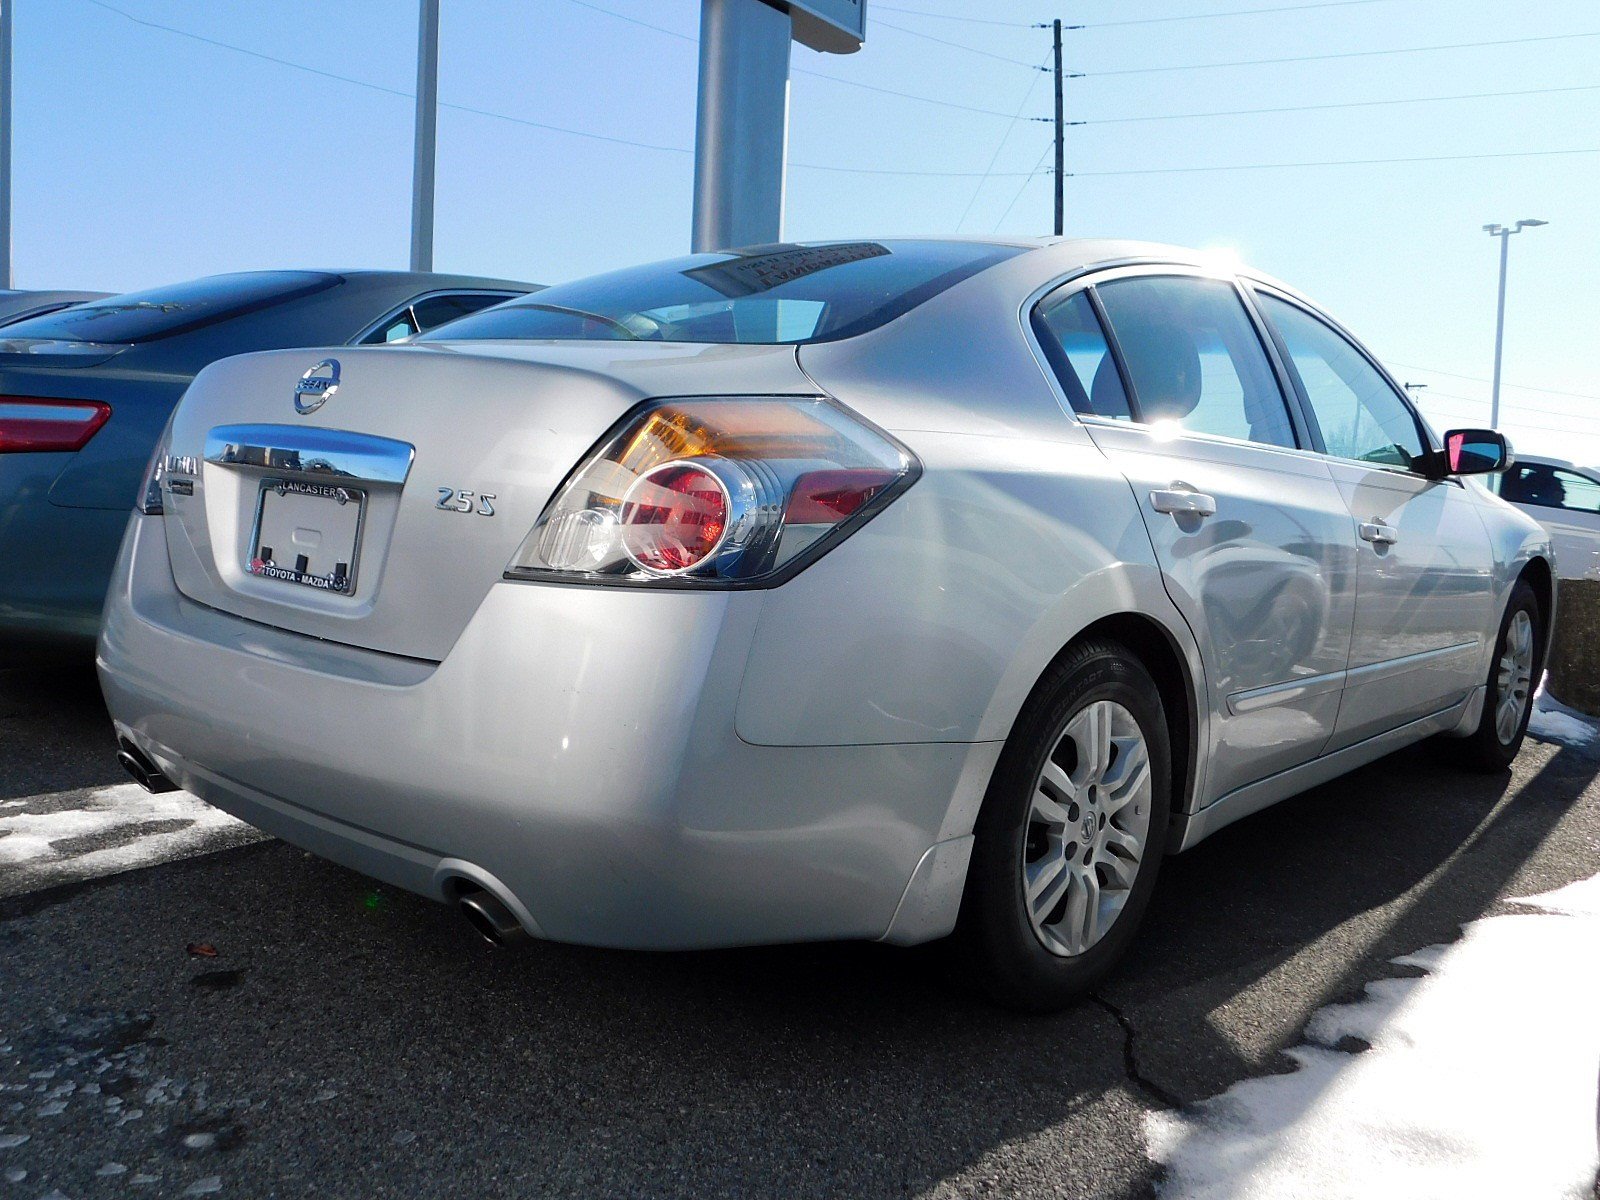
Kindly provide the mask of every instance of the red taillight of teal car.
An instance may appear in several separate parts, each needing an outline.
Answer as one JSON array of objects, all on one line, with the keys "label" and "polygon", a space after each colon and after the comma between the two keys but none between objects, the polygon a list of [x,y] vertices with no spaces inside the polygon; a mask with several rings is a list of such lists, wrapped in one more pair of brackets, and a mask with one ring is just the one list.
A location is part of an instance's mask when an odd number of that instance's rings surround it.
[{"label": "red taillight of teal car", "polygon": [[74,452],[82,449],[111,416],[111,406],[100,402],[24,397],[0,396],[0,453],[41,452]]}]

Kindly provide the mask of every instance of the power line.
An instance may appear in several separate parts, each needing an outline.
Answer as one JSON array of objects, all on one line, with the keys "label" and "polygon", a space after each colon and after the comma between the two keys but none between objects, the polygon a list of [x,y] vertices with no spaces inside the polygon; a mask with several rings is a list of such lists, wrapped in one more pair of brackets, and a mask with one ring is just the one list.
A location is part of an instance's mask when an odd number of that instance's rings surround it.
[{"label": "power line", "polygon": [[[1559,417],[1571,421],[1583,421],[1600,422],[1600,415],[1593,416],[1581,413],[1570,413],[1502,400],[1508,416],[1523,413],[1534,413]],[[1453,393],[1440,392],[1428,387],[1423,396],[1418,398],[1418,403],[1425,404],[1431,399],[1440,399],[1468,404],[1476,408],[1489,408],[1492,402],[1487,398],[1469,397]],[[1560,428],[1556,426],[1540,426],[1551,428]]]},{"label": "power line", "polygon": [[973,106],[929,96],[900,91],[800,68],[792,68],[792,72],[867,91],[894,96],[970,113],[1010,119],[1013,114],[1000,110]]},{"label": "power line", "polygon": [[[829,81],[837,84],[967,112],[1009,119],[1011,114],[998,110],[966,105],[933,97],[854,81],[802,67],[792,66],[791,73]],[[697,38],[663,26],[656,25],[604,7],[586,0],[568,0],[568,2],[683,41],[698,43]],[[1022,60],[1006,60],[1025,66],[1034,66]],[[964,49],[972,49],[956,43],[948,43]],[[915,31],[903,30],[914,35]],[[102,0],[90,0],[98,4]]]},{"label": "power line", "polygon": [[[1580,399],[1600,400],[1600,394],[1565,391],[1504,382],[1501,387]],[[1425,372],[1473,382],[1490,383],[1490,379],[1461,374],[1413,364],[1395,363],[1391,365],[1399,366],[1409,370]]]},{"label": "power line", "polygon": [[1351,160],[1334,160],[1164,168],[1153,168],[1103,171],[1071,172],[1068,177],[1107,177],[1263,170],[1301,168],[1481,160],[1582,155],[1600,153],[1600,148],[1573,149],[1433,156],[1416,156]]},{"label": "power line", "polygon": [[120,16],[138,25],[174,34],[215,47],[229,50],[268,62],[396,96],[415,100],[415,94],[327,71],[320,68],[278,57],[245,47],[222,41],[146,19],[101,0],[85,0],[91,4]]},{"label": "power line", "polygon": [[1259,59],[1118,69],[1083,73],[1086,77],[1095,78],[1194,70],[1201,70],[1386,56],[1477,48],[1540,43],[1600,37],[1600,31],[1436,45]]},{"label": "power line", "polygon": [[698,38],[667,27],[657,25],[592,3],[588,0],[568,0],[569,3],[598,12],[628,23],[692,43],[698,43]]},{"label": "power line", "polygon": [[[393,88],[261,52],[139,17],[102,0],[86,0],[91,4],[143,26],[317,76],[403,99],[415,100],[414,92]],[[440,100],[439,107],[545,131],[641,149],[692,156],[692,148],[619,137],[521,117],[499,111]],[[985,172],[951,172],[848,167],[839,165],[790,162],[792,168],[853,174],[942,178],[980,178]],[[1012,172],[997,177],[1021,178],[1024,173]],[[994,115],[1009,116],[997,110]],[[933,104],[943,102],[928,98]]]},{"label": "power line", "polygon": [[[1384,99],[1323,104],[1256,108],[1086,119],[1068,123],[1080,126],[1177,120],[1245,115],[1288,113],[1496,98],[1504,98],[1600,90],[1600,84],[1496,92],[1485,92],[1425,97]],[[1029,118],[1037,122],[1048,122],[1049,118]]]},{"label": "power line", "polygon": [[1024,109],[1030,100],[1041,76],[1035,72],[1011,120],[1007,125],[989,161],[984,176],[976,186],[954,229],[958,233],[969,215],[1014,129]]},{"label": "power line", "polygon": [[[1006,208],[994,225],[992,232],[997,231],[1015,207],[1031,181],[1031,178],[1022,183]],[[1054,143],[1053,138],[1046,146],[1035,166],[1033,176],[1037,176],[1046,159],[1054,151]]]},{"label": "power line", "polygon": [[1093,29],[1123,27],[1228,17],[1262,15],[1391,2],[1391,0],[1320,0],[1320,2],[1304,3],[1279,7],[1246,9],[1100,22],[1071,26],[1075,29]]},{"label": "power line", "polygon": [[929,12],[925,10],[878,3],[874,0],[872,7],[874,12],[887,11],[903,14],[951,21],[997,27],[1026,29],[1037,27],[1032,22],[1018,22]]},{"label": "power line", "polygon": [[873,23],[876,27],[888,28],[908,35],[990,59],[1038,70],[1044,69],[1028,61],[998,54],[961,43],[924,33],[877,18]]},{"label": "power line", "polygon": [[[1391,0],[1320,0],[1320,2],[1281,6],[1277,8],[1235,8],[1224,13],[1185,13],[1180,16],[1150,16],[1129,21],[1092,21],[1080,26],[1066,26],[1066,29],[1116,29],[1123,26],[1156,26],[1172,21],[1203,21],[1220,16],[1264,16],[1271,13],[1299,13],[1316,8],[1348,8],[1355,5],[1380,5]],[[975,26],[997,26],[1003,29],[1037,29],[1041,25],[1034,21],[998,21],[980,16],[955,16],[949,13],[932,13],[924,8],[904,8],[898,5],[881,5],[875,0],[871,8],[877,13],[899,13],[942,21],[962,21]]]}]

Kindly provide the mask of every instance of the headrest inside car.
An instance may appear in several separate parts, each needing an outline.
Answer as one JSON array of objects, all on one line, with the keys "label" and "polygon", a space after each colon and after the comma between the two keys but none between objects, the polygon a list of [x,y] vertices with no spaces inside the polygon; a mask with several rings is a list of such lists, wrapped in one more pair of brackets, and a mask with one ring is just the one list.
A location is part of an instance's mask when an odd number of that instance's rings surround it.
[{"label": "headrest inside car", "polygon": [[1194,338],[1178,326],[1151,322],[1138,322],[1126,327],[1118,325],[1117,336],[1132,377],[1142,420],[1147,422],[1181,419],[1193,411],[1201,398],[1202,382],[1200,357]]}]

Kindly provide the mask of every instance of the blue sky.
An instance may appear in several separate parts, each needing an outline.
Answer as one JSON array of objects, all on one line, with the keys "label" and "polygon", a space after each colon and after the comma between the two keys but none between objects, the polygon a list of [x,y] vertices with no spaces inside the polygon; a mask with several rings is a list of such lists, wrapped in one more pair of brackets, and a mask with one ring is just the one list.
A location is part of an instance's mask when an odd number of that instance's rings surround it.
[{"label": "blue sky", "polygon": [[[1049,34],[1026,26],[1059,15],[1092,27],[1067,33],[1069,118],[1091,122],[1068,131],[1068,231],[1226,248],[1319,298],[1409,380],[1429,383],[1423,404],[1439,425],[1487,420],[1498,246],[1479,227],[1531,216],[1552,222],[1513,239],[1503,424],[1522,447],[1600,461],[1600,153],[1255,170],[1214,170],[1247,165],[1600,149],[1600,35],[1600,8],[1593,0],[1529,0],[1515,8],[1486,0],[1343,0],[1270,13],[1215,15],[1292,5],[1296,0],[1073,0],[868,0],[869,44],[854,57],[795,50],[786,236],[797,239],[905,233],[1048,233],[1051,184],[1035,171],[1049,139],[1049,78],[1031,67],[1046,61]],[[404,266],[407,250],[416,10],[410,0],[16,0],[15,256],[17,285],[128,289],[216,271],[273,266]],[[697,0],[442,0],[437,267],[551,282],[688,249]],[[1362,106],[1152,121],[1126,118],[1316,105]],[[1368,106],[1371,101],[1516,92],[1528,94]],[[1336,54],[1347,57],[1246,66],[1200,65]],[[1399,54],[1365,52],[1484,42],[1490,45]]]}]

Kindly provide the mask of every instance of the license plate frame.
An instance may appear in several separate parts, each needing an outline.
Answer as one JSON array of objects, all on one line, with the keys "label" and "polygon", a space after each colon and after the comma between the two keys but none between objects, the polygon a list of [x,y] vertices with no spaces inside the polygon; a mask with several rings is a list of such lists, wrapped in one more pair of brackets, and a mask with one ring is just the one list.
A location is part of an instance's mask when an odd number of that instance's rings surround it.
[{"label": "license plate frame", "polygon": [[[355,590],[367,504],[366,490],[343,485],[270,477],[261,481],[256,502],[254,520],[244,565],[248,575],[303,587],[334,595],[351,596]],[[292,554],[285,563],[276,560]],[[274,511],[269,513],[269,497]]]}]

